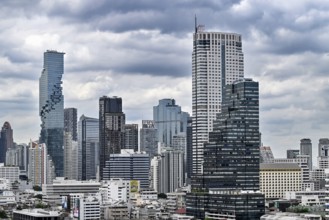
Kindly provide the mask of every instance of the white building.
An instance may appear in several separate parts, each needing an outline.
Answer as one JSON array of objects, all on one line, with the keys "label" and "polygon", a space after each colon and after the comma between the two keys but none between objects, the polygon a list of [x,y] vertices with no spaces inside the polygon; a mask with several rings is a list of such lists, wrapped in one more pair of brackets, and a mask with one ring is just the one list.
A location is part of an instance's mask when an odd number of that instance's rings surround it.
[{"label": "white building", "polygon": [[101,213],[100,206],[101,208],[101,198],[100,194],[70,194],[70,195],[72,202],[72,215],[74,219],[85,220],[100,219]]},{"label": "white building", "polygon": [[19,180],[19,176],[20,170],[19,172],[19,167],[6,166],[5,167],[3,163],[0,163],[0,178],[9,179],[10,182],[13,183]]},{"label": "white building", "polygon": [[10,190],[11,188],[11,184],[9,179],[1,178],[0,179],[0,190]]},{"label": "white building", "polygon": [[78,180],[78,142],[73,140],[71,132],[65,132],[64,135],[64,176],[68,179]]},{"label": "white building", "polygon": [[216,114],[220,112],[224,85],[233,83],[236,80],[244,77],[244,67],[241,35],[233,33],[209,32],[203,32],[203,26],[197,26],[193,38],[192,69],[192,107],[193,113],[192,122],[193,166],[193,173],[202,173],[203,155],[203,144],[208,141],[208,133],[213,130],[213,122],[216,118]]},{"label": "white building", "polygon": [[100,189],[103,193],[103,201],[110,202],[112,203],[118,201],[128,202],[130,198],[131,193],[135,193],[139,191],[139,181],[133,180],[125,180],[118,178],[113,178],[111,179],[106,181],[102,181],[102,185]]},{"label": "white building", "polygon": [[101,185],[101,183],[94,181],[83,181],[69,180],[65,180],[62,178],[56,178],[53,182],[52,184],[43,184],[42,187],[43,200],[46,202],[49,202],[57,204],[61,204],[61,200],[62,196],[67,196],[72,193],[96,193],[98,192]]},{"label": "white building", "polygon": [[173,192],[178,188],[182,187],[184,184],[184,155],[183,151],[178,150],[174,150],[171,148],[165,148],[161,153],[161,155],[154,157],[151,161],[151,187],[156,191],[160,193],[164,193]]},{"label": "white building", "polygon": [[56,211],[48,211],[41,209],[26,209],[22,210],[14,210],[13,213],[13,219],[26,220],[32,220],[43,219],[60,220],[60,213]]},{"label": "white building", "polygon": [[294,199],[301,201],[302,201],[302,197],[304,197],[304,199],[312,197],[317,197],[320,204],[323,205],[326,203],[326,198],[328,194],[328,192],[324,190],[320,191],[316,191],[306,190],[308,191],[286,192],[285,195],[285,199],[289,200]]},{"label": "white building", "polygon": [[290,191],[301,191],[301,168],[295,163],[260,163],[260,191],[265,194],[265,198],[282,198],[285,196],[285,192]]},{"label": "white building", "polygon": [[14,193],[12,192],[14,191],[2,191],[4,192],[0,193],[0,205],[5,205],[12,204],[16,203],[16,198]]}]

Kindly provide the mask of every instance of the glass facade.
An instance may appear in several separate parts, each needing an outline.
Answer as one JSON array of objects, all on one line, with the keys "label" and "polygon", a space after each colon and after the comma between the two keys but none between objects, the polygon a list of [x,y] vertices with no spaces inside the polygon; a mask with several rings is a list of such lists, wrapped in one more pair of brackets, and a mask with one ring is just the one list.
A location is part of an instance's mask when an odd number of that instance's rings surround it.
[{"label": "glass facade", "polygon": [[150,155],[150,159],[151,159],[158,153],[157,148],[157,130],[155,127],[154,121],[152,120],[142,120],[142,127],[140,130],[140,147],[142,152],[144,151],[148,154]]},{"label": "glass facade", "polygon": [[44,64],[41,76],[39,80],[39,114],[41,118],[41,126],[40,143],[45,143],[48,149],[48,152],[54,162],[55,168],[56,176],[64,176],[64,170],[63,138],[64,126],[64,97],[62,93],[62,76],[64,72],[64,53],[49,50],[44,53]]},{"label": "glass facade", "polygon": [[122,99],[118,97],[110,97],[104,96],[99,99],[99,142],[100,150],[99,154],[100,170],[101,179],[103,179],[103,170],[105,166],[106,161],[108,161],[110,157],[110,154],[116,154],[120,153],[120,150],[124,148],[124,135],[125,115],[122,111]]},{"label": "glass facade", "polygon": [[85,117],[87,116],[82,115],[78,123],[78,166],[79,180],[83,180],[96,179],[97,167],[99,164],[99,120],[95,118]]}]

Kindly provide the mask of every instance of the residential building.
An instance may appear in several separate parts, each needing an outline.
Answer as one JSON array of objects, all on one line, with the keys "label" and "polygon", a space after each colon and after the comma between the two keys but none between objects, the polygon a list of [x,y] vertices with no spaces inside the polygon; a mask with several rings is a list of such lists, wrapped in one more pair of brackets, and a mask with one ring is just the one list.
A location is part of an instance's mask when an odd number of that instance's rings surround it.
[{"label": "residential building", "polygon": [[73,179],[78,180],[78,142],[74,140],[71,132],[64,132],[64,177],[68,179]]},{"label": "residential building", "polygon": [[0,178],[9,179],[11,183],[13,183],[19,180],[19,167],[6,166],[2,163],[0,163]]},{"label": "residential building", "polygon": [[290,159],[297,158],[297,155],[301,154],[298,152],[301,152],[297,149],[288,149],[287,152],[287,159]]},{"label": "residential building", "polygon": [[175,99],[164,99],[160,100],[158,105],[153,107],[153,118],[157,132],[158,141],[163,144],[167,147],[173,147],[173,137],[181,133],[186,133],[187,123],[189,116],[187,112],[182,111],[180,106],[176,104]]},{"label": "residential building", "polygon": [[125,124],[124,129],[125,133],[124,134],[124,149],[133,149],[136,153],[138,150],[138,124]]},{"label": "residential building", "polygon": [[193,151],[193,173],[202,173],[203,155],[204,143],[208,142],[209,138],[208,134],[213,130],[213,122],[220,111],[223,98],[224,86],[244,77],[244,66],[241,35],[236,33],[208,32],[204,31],[204,26],[199,25],[195,29],[193,36],[192,71],[192,115]]},{"label": "residential building", "polygon": [[14,147],[13,136],[13,131],[9,122],[6,121],[3,126],[1,130],[0,143],[0,163],[6,163],[6,151]]},{"label": "residential building", "polygon": [[84,115],[82,115],[79,120],[78,125],[78,159],[79,157],[78,164],[78,180],[84,180],[97,179],[97,176],[99,164],[99,120],[95,118],[87,117]]},{"label": "residential building", "polygon": [[318,151],[318,157],[329,157],[329,139],[327,138],[321,138],[320,140],[319,138]]},{"label": "residential building", "polygon": [[86,193],[74,198],[72,204],[73,202],[72,208],[73,216],[76,220],[76,218],[80,220],[87,220],[100,219],[101,213],[101,198],[99,194]]},{"label": "residential building", "polygon": [[128,204],[122,201],[118,201],[118,202],[106,204],[103,204],[101,207],[101,219],[108,220],[112,220],[116,219],[125,220],[131,219],[128,212]]},{"label": "residential building", "polygon": [[48,184],[52,183],[54,176],[55,176],[53,163],[48,154],[46,145],[43,143],[44,144],[39,144],[36,142],[32,142],[31,140],[29,150],[29,168],[28,177],[33,183],[33,185],[37,185],[40,186],[43,184]]},{"label": "residential building", "polygon": [[301,169],[297,163],[260,163],[260,191],[265,194],[265,199],[281,199],[285,197],[285,192],[296,191],[301,191],[301,176],[302,172]]},{"label": "residential building", "polygon": [[186,182],[190,183],[190,179],[192,174],[192,164],[193,164],[192,160],[193,156],[192,145],[192,119],[193,118],[189,117],[187,125],[186,134],[186,161],[185,165],[186,175]]},{"label": "residential building", "polygon": [[64,111],[64,132],[70,132],[72,136],[72,139],[73,141],[77,141],[78,136],[77,135],[77,109],[75,108],[65,108]]},{"label": "residential building", "polygon": [[47,50],[44,54],[44,60],[42,73],[39,82],[39,114],[41,118],[41,130],[39,143],[45,143],[47,147],[48,153],[52,159],[55,167],[56,176],[61,177],[64,175],[64,154],[63,145],[64,137],[63,139],[64,131],[64,97],[62,91],[62,76],[64,72],[64,53],[51,50]]},{"label": "residential building", "polygon": [[157,130],[156,128],[153,120],[142,120],[142,127],[140,130],[140,151],[145,152],[152,158],[156,155],[158,151],[157,146],[158,146],[157,141],[158,143],[157,134]]},{"label": "residential building", "polygon": [[300,155],[307,155],[309,156],[308,165],[310,171],[311,171],[313,166],[312,159],[312,144],[310,139],[305,138],[300,140]]},{"label": "residential building", "polygon": [[100,189],[103,193],[103,199],[104,201],[114,203],[112,202],[121,201],[128,202],[131,193],[136,193],[138,192],[140,187],[139,182],[140,181],[134,180],[125,180],[121,178],[113,178],[111,179],[102,181],[102,185]]},{"label": "residential building", "polygon": [[130,149],[121,150],[121,154],[111,154],[108,161],[106,161],[103,176],[103,180],[109,180],[112,178],[121,178],[125,180],[136,180],[140,181],[140,188],[144,189],[149,187],[149,172],[150,168],[149,155],[145,153],[138,152],[134,152],[134,150]]},{"label": "residential building", "polygon": [[[258,219],[265,213],[264,196],[259,190],[259,162],[260,156],[259,148],[260,144],[259,121],[259,87],[258,83],[250,79],[236,80],[233,84],[225,85],[221,112],[214,123],[213,131],[209,135],[209,142],[205,144],[204,149],[203,174],[192,176],[192,192],[187,195],[187,215],[191,215],[202,219],[206,217],[213,218],[214,216],[233,215],[237,219]],[[245,204],[245,208],[228,204],[236,204],[236,199],[240,199],[241,204]]]},{"label": "residential building", "polygon": [[271,147],[267,146],[261,146],[260,149],[260,162],[263,163],[271,163],[273,161],[274,157],[272,152]]},{"label": "residential building", "polygon": [[163,151],[160,156],[154,157],[151,161],[151,184],[152,182],[151,188],[160,193],[176,192],[175,190],[183,186],[185,181],[184,176],[185,178],[184,171],[184,155],[183,151],[175,150],[170,148]]},{"label": "residential building", "polygon": [[110,159],[110,154],[119,154],[120,150],[124,148],[124,135],[125,115],[122,110],[122,99],[118,97],[110,97],[104,96],[99,99],[99,144],[100,148],[99,152],[100,172],[101,179],[103,179],[103,170],[107,161]]}]

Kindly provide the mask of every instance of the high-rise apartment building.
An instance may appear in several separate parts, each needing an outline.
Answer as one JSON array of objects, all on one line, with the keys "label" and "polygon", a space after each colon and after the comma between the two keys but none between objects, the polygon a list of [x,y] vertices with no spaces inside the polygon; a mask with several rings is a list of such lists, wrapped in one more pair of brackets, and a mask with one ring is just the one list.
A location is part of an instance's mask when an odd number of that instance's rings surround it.
[{"label": "high-rise apartment building", "polygon": [[29,153],[29,162],[28,177],[33,183],[33,185],[37,185],[40,186],[43,184],[48,184],[52,183],[55,174],[54,173],[54,169],[53,164],[48,155],[46,146],[44,143],[40,144],[36,142],[30,142]]},{"label": "high-rise apartment building", "polygon": [[104,96],[99,99],[99,141],[100,151],[99,155],[100,167],[100,175],[103,180],[103,170],[105,166],[106,161],[110,160],[110,154],[119,154],[124,147],[124,135],[125,115],[122,110],[122,99],[118,97],[110,97]]},{"label": "high-rise apartment building", "polygon": [[75,108],[65,108],[64,111],[64,131],[66,132],[70,132],[72,136],[72,140],[75,141],[77,141],[77,109]]},{"label": "high-rise apartment building", "polygon": [[79,157],[78,170],[79,180],[84,180],[97,179],[97,168],[99,165],[99,120],[95,118],[87,117],[84,115],[82,115],[79,120],[78,125],[78,159]]},{"label": "high-rise apartment building", "polygon": [[48,152],[54,163],[56,176],[64,176],[64,152],[63,148],[64,118],[64,97],[62,93],[62,76],[64,72],[64,53],[50,50],[47,50],[44,54],[44,60],[42,73],[39,82],[39,114],[41,118],[41,131],[39,143],[45,143],[48,149]]},{"label": "high-rise apartment building", "polygon": [[142,120],[142,127],[140,130],[140,150],[141,152],[145,151],[149,155],[151,159],[156,155],[158,151],[157,144],[157,130],[156,128],[153,120]]},{"label": "high-rise apartment building", "polygon": [[319,138],[318,151],[318,157],[329,157],[329,139],[327,138],[321,138],[320,140]]},{"label": "high-rise apartment building", "polygon": [[180,106],[176,104],[174,99],[164,99],[160,100],[158,105],[153,107],[153,118],[155,125],[157,129],[158,142],[163,143],[167,147],[172,147],[173,143],[173,136],[183,133],[185,134],[187,126],[187,121],[189,117],[188,113],[182,111]]},{"label": "high-rise apartment building", "polygon": [[[259,219],[261,215],[265,213],[264,204],[264,197],[259,191],[259,164],[260,156],[259,148],[260,144],[259,125],[259,92],[258,83],[248,79],[242,79],[224,87],[224,94],[221,108],[221,112],[214,123],[213,131],[209,135],[209,141],[204,148],[204,153],[203,174],[192,176],[192,193],[187,196],[187,214],[203,219],[206,213],[209,215],[234,215],[235,219]],[[239,204],[235,203],[238,199],[241,203]],[[202,196],[197,192],[203,192]],[[212,203],[217,200],[221,202]],[[243,203],[243,207],[238,206]],[[246,197],[245,191],[249,196]]]},{"label": "high-rise apartment building", "polygon": [[192,119],[191,116],[188,120],[187,128],[186,133],[186,162],[185,167],[187,180],[189,183],[192,173],[192,160],[193,156],[192,145]]},{"label": "high-rise apartment building", "polygon": [[0,143],[0,163],[5,163],[6,161],[6,151],[14,147],[13,136],[13,131],[9,122],[5,122],[1,130]]},{"label": "high-rise apartment building", "polygon": [[125,124],[124,129],[125,132],[124,137],[124,149],[133,149],[136,153],[138,150],[138,124]]},{"label": "high-rise apartment building", "polygon": [[309,166],[309,170],[311,171],[313,166],[312,159],[312,144],[310,139],[306,138],[300,140],[300,155],[308,155],[309,157],[309,162],[308,160]]},{"label": "high-rise apartment building", "polygon": [[160,153],[162,154],[153,158],[151,161],[151,178],[152,188],[159,193],[164,193],[175,192],[176,189],[183,187],[184,181],[184,155],[183,151],[171,149],[170,148]]},{"label": "high-rise apartment building", "polygon": [[78,180],[78,142],[73,140],[73,137],[71,132],[64,132],[64,176],[67,180],[68,179]]},{"label": "high-rise apartment building", "polygon": [[224,86],[244,77],[244,66],[241,35],[233,33],[211,32],[206,32],[203,30],[203,26],[197,26],[193,38],[192,69],[192,102],[193,120],[192,124],[193,142],[193,173],[202,173],[203,155],[204,143],[208,142],[208,133],[213,130],[213,122],[220,111],[223,98],[223,92]]}]

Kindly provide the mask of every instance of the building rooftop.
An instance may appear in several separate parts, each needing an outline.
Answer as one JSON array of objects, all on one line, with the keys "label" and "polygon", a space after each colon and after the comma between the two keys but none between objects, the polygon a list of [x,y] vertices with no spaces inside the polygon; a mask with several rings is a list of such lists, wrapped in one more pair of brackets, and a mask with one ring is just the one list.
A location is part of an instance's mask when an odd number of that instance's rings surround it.
[{"label": "building rooftop", "polygon": [[59,217],[60,215],[60,213],[56,211],[46,211],[42,209],[26,209],[22,210],[15,210],[14,213],[22,214],[24,215],[36,217]]},{"label": "building rooftop", "polygon": [[301,170],[301,169],[297,163],[260,163],[260,170]]}]

